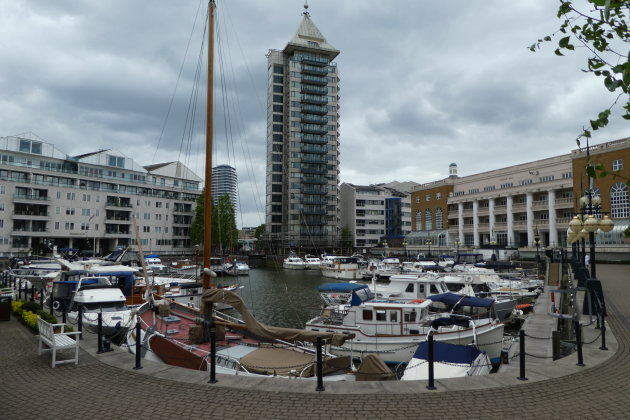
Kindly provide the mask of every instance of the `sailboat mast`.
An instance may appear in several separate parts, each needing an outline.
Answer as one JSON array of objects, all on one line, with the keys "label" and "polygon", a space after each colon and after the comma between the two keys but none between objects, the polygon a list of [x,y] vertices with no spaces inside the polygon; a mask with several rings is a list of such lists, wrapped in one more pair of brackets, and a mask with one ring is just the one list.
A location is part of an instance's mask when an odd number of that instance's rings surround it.
[{"label": "sailboat mast", "polygon": [[[210,268],[212,245],[211,246],[212,230],[212,162],[213,140],[213,80],[214,58],[214,20],[216,4],[214,0],[208,1],[208,48],[207,89],[206,141],[205,180],[204,209],[203,268]],[[204,288],[210,287],[210,276],[204,272],[203,275],[203,284]]]}]

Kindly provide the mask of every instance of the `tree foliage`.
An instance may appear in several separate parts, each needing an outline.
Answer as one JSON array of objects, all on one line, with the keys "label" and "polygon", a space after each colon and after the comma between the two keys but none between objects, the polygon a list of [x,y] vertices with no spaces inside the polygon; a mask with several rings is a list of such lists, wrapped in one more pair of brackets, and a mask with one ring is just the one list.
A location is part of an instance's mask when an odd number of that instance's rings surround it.
[{"label": "tree foliage", "polygon": [[[238,243],[238,230],[236,226],[236,221],[235,212],[230,199],[229,195],[225,194],[219,198],[218,203],[212,206],[212,244],[213,248],[219,247],[220,250],[231,249],[235,249]],[[202,244],[204,235],[204,199],[205,191],[198,199],[196,205],[195,216],[190,231],[190,235],[191,241],[195,244]]]},{"label": "tree foliage", "polygon": [[259,240],[261,239],[265,232],[266,225],[264,224],[260,224],[255,230],[253,235],[254,237],[255,238]]},{"label": "tree foliage", "polygon": [[561,0],[557,15],[563,22],[558,31],[539,40],[528,48],[532,51],[538,50],[543,43],[550,42],[558,36],[557,47],[554,52],[558,57],[576,51],[576,46],[582,51],[587,51],[586,67],[583,71],[601,79],[605,89],[616,96],[609,108],[598,112],[597,116],[591,120],[589,126],[584,126],[576,141],[580,147],[580,138],[591,138],[591,132],[607,126],[613,109],[616,105],[625,101],[621,117],[626,120],[630,119],[630,54],[627,47],[630,37],[628,30],[628,13],[630,9],[630,0],[587,0],[577,1]]}]

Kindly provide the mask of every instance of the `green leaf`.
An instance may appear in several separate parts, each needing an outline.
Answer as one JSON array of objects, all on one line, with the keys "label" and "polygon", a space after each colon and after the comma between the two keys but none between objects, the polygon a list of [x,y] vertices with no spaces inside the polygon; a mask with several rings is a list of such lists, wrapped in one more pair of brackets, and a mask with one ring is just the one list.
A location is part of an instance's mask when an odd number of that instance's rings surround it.
[{"label": "green leaf", "polygon": [[567,48],[569,44],[570,36],[565,37],[561,38],[558,45],[562,48]]},{"label": "green leaf", "polygon": [[557,49],[553,52],[557,55],[560,56],[565,56],[559,51],[561,50]]}]

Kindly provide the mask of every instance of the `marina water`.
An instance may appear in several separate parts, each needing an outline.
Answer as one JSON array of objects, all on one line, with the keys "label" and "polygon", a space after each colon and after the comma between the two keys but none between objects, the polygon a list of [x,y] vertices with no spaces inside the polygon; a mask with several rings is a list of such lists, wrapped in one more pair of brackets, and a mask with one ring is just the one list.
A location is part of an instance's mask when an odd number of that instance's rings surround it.
[{"label": "marina water", "polygon": [[[249,276],[228,277],[218,278],[216,283],[220,285],[228,285],[237,282],[243,287],[237,292],[241,297],[259,322],[273,326],[297,328],[303,328],[306,322],[319,313],[322,303],[317,289],[320,284],[336,281],[322,276],[320,270],[309,269],[305,270],[285,270],[281,268],[259,268],[251,269]],[[226,313],[237,316],[230,311]]]}]

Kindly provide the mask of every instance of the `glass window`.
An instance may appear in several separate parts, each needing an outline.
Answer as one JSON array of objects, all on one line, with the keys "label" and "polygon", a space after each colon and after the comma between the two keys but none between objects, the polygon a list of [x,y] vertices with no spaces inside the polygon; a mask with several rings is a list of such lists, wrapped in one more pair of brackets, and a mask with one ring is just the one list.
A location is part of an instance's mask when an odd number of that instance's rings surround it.
[{"label": "glass window", "polygon": [[416,226],[415,230],[418,231],[422,230],[422,213],[419,209],[416,213],[415,222]]},{"label": "glass window", "polygon": [[611,188],[611,218],[625,218],[629,217],[628,187],[626,184],[619,182],[614,184]]},{"label": "glass window", "polygon": [[437,208],[439,209],[436,209],[435,220],[436,229],[443,229],[443,213],[441,208]]},{"label": "glass window", "polygon": [[30,153],[30,141],[28,140],[20,139],[19,147],[19,151],[21,152]]},{"label": "glass window", "polygon": [[398,322],[398,311],[390,311],[390,322]]},{"label": "glass window", "polygon": [[377,310],[376,313],[376,320],[379,321],[386,321],[386,311],[382,310]]},{"label": "glass window", "polygon": [[618,159],[613,161],[613,166],[612,164],[613,171],[617,171],[623,169],[623,161],[620,159]]},{"label": "glass window", "polygon": [[371,320],[373,319],[373,315],[371,310],[363,310],[362,314],[363,316],[363,320]]},{"label": "glass window", "polygon": [[409,283],[405,290],[405,292],[410,293],[412,293],[414,290],[414,283]]},{"label": "glass window", "polygon": [[432,221],[432,213],[430,209],[427,209],[425,213],[425,224],[426,230],[433,230]]}]

